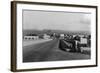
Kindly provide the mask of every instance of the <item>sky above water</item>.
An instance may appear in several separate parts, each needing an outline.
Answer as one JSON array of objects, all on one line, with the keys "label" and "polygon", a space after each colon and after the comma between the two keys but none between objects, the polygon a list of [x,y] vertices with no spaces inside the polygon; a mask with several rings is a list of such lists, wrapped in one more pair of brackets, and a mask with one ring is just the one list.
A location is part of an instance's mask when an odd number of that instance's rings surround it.
[{"label": "sky above water", "polygon": [[72,31],[86,31],[90,32],[91,22],[91,14],[89,13],[82,13],[76,12],[78,13],[74,12],[60,12],[46,11],[40,11],[24,10],[23,13],[23,29],[27,29],[30,30],[28,29],[37,30],[45,30],[43,29],[57,30]]}]

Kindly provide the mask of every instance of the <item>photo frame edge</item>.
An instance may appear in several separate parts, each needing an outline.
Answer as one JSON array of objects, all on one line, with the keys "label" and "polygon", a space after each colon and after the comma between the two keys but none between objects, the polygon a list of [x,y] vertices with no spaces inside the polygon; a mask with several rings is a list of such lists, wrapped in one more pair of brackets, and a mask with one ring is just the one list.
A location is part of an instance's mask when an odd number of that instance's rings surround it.
[{"label": "photo frame edge", "polygon": [[13,1],[11,1],[11,71],[16,71],[16,3]]}]

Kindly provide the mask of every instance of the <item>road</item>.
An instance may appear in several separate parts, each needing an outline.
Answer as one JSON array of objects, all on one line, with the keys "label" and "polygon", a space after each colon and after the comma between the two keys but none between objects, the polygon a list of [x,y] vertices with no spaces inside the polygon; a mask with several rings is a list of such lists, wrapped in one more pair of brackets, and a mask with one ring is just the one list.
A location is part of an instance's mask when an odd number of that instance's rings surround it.
[{"label": "road", "polygon": [[37,40],[24,40],[23,45],[24,46],[33,45],[46,42],[51,40],[53,39],[41,39]]},{"label": "road", "polygon": [[66,52],[59,49],[59,40],[57,39],[53,40],[51,40],[43,43],[33,44],[28,46],[24,46],[23,49],[23,62],[34,62],[49,61],[53,61],[68,60],[79,60],[86,59],[90,59],[90,55],[83,54],[79,53],[76,53]]}]

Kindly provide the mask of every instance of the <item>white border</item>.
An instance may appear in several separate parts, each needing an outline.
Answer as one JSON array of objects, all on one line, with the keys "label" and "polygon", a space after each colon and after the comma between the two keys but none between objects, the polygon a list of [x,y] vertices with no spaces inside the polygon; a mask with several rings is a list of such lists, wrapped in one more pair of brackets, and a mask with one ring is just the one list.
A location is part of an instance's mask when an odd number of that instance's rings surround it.
[{"label": "white border", "polygon": [[[90,8],[74,7],[65,7],[55,6],[51,6],[47,5],[49,6],[43,5],[33,5],[29,4],[31,5],[27,4],[17,4],[17,69],[30,69],[34,68],[32,69],[39,68],[45,68],[58,67],[62,67],[66,66],[64,67],[73,66],[88,65],[95,65],[96,61],[95,63],[96,59],[95,61],[96,57],[96,38],[95,40],[96,36],[94,35],[96,35],[96,31],[95,27],[96,29],[96,23],[95,25],[96,21],[96,10],[94,8]],[[63,11],[78,12],[87,12],[91,13],[91,37],[92,35],[91,40],[92,43],[91,44],[91,59],[89,60],[82,60],[66,61],[60,61],[44,62],[37,62],[27,63],[23,63],[22,60],[23,59],[22,56],[22,9],[38,10],[47,10],[51,11],[49,10],[54,11]]]}]

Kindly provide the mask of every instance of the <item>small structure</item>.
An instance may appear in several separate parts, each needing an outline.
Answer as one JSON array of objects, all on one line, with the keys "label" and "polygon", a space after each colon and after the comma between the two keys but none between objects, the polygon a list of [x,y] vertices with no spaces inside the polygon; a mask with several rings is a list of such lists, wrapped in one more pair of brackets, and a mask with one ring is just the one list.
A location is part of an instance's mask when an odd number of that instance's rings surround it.
[{"label": "small structure", "polygon": [[29,34],[25,36],[24,35],[24,40],[35,40],[40,39],[38,38],[40,37],[35,34]]},{"label": "small structure", "polygon": [[81,44],[87,44],[87,38],[81,38],[80,41]]},{"label": "small structure", "polygon": [[60,34],[60,39],[64,39],[64,34]]},{"label": "small structure", "polygon": [[43,37],[45,39],[50,39],[50,36],[46,34],[44,34]]}]

